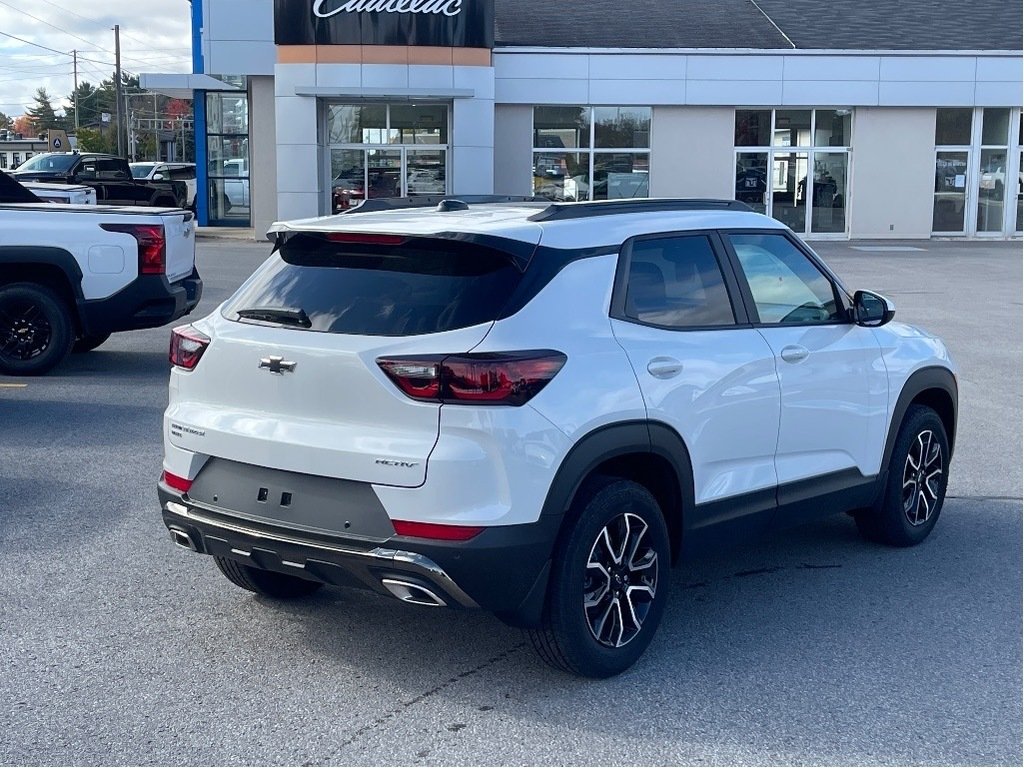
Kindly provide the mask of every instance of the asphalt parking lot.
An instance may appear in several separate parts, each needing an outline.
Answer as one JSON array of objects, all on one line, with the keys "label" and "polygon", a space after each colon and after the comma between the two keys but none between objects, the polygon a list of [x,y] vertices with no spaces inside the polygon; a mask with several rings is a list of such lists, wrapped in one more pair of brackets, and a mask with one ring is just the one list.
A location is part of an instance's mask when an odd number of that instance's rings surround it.
[{"label": "asphalt parking lot", "polygon": [[[960,426],[945,510],[933,536],[919,548],[897,551],[863,543],[846,516],[807,525],[758,544],[690,562],[673,572],[668,609],[659,634],[635,668],[615,679],[592,683],[553,672],[536,659],[520,634],[487,615],[418,608],[357,591],[329,588],[302,602],[278,605],[230,586],[209,559],[175,548],[161,523],[154,485],[161,466],[161,413],[166,403],[168,329],[117,335],[95,352],[75,356],[45,379],[0,378],[0,764],[588,764],[1017,764],[1022,763],[1022,260],[1020,243],[928,243],[832,243],[814,244],[852,288],[871,288],[894,298],[899,319],[940,332],[960,366]],[[224,299],[270,252],[266,244],[201,239],[198,260],[205,283],[202,315]]]}]

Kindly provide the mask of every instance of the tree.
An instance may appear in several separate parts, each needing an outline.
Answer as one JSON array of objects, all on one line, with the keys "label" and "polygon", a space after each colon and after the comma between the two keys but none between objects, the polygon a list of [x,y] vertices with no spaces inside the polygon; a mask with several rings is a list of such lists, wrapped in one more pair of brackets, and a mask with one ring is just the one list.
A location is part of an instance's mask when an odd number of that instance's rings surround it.
[{"label": "tree", "polygon": [[96,129],[81,127],[76,131],[77,145],[77,150],[83,152],[87,152],[112,153],[116,151],[116,137],[110,132],[102,133]]},{"label": "tree", "polygon": [[39,134],[50,128],[64,128],[63,118],[56,115],[51,102],[51,98],[44,87],[39,87],[36,92],[35,98],[35,105],[29,108],[26,113],[35,133]]},{"label": "tree", "polygon": [[33,130],[31,122],[27,114],[16,117],[13,121],[13,130],[17,133],[23,136],[31,136]]},{"label": "tree", "polygon": [[0,111],[0,131],[7,130],[13,130],[13,119],[4,113]]}]

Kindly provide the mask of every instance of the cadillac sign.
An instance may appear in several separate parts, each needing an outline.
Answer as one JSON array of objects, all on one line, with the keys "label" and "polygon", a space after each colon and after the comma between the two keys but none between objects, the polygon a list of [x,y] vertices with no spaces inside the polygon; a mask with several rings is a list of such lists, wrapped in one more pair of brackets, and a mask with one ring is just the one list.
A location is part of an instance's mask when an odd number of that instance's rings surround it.
[{"label": "cadillac sign", "polygon": [[493,48],[494,0],[275,0],[275,43],[279,45],[376,45],[466,47]]}]

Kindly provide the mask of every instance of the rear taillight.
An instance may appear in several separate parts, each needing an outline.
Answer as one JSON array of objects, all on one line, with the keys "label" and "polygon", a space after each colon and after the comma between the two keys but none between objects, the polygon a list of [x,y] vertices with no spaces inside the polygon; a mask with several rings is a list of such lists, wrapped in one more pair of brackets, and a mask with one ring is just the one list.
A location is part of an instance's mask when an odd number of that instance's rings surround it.
[{"label": "rear taillight", "polygon": [[396,534],[402,536],[450,541],[465,541],[474,537],[483,531],[484,527],[425,523],[395,520],[392,521]]},{"label": "rear taillight", "polygon": [[329,242],[344,243],[382,245],[401,245],[409,238],[399,235],[368,233],[334,232],[330,232],[324,235]]},{"label": "rear taillight", "polygon": [[559,371],[567,359],[564,354],[550,350],[531,350],[514,352],[392,358],[378,358],[377,362],[387,376],[409,397],[417,400],[449,403],[521,406],[539,393]]},{"label": "rear taillight", "polygon": [[163,471],[160,478],[160,481],[175,490],[186,493],[190,490],[193,481],[173,474],[165,471]]},{"label": "rear taillight", "polygon": [[140,275],[163,275],[166,270],[166,241],[164,228],[163,224],[111,224],[105,223],[100,225],[105,231],[120,232],[132,235],[138,243],[138,271]]},{"label": "rear taillight", "polygon": [[188,370],[194,369],[211,341],[209,337],[200,332],[190,325],[184,325],[173,329],[171,333],[169,352],[169,359],[171,364]]}]

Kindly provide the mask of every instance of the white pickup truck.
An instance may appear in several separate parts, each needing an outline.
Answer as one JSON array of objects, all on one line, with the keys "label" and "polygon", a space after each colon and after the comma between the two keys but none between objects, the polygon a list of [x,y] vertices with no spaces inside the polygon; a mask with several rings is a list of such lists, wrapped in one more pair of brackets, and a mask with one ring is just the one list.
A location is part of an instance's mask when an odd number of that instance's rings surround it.
[{"label": "white pickup truck", "polygon": [[192,212],[180,209],[91,205],[67,205],[27,201],[10,184],[16,183],[0,171],[0,200],[23,199],[27,202],[0,203],[0,375],[34,375],[46,373],[63,360],[70,351],[88,351],[102,344],[112,332],[161,326],[190,313],[200,301],[203,283],[195,267],[195,222]]}]

